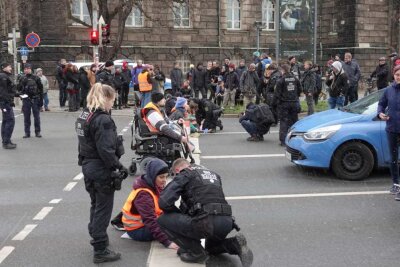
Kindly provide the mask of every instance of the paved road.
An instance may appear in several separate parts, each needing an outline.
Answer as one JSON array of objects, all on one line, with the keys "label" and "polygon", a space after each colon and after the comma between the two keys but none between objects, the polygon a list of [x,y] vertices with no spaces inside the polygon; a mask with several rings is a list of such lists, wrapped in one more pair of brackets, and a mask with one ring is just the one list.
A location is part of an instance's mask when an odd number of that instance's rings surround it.
[{"label": "paved road", "polygon": [[[254,266],[395,266],[398,261],[399,241],[398,225],[399,217],[399,204],[388,194],[369,194],[350,196],[316,196],[315,193],[360,192],[373,192],[387,190],[390,183],[388,171],[376,172],[369,179],[359,182],[349,182],[338,180],[329,172],[298,168],[281,156],[285,150],[278,145],[276,129],[261,143],[248,143],[245,135],[235,119],[224,119],[225,131],[215,135],[208,134],[200,136],[201,163],[221,174],[223,178],[225,193],[233,207],[236,219],[255,254]],[[0,266],[92,266],[92,254],[86,227],[89,209],[89,197],[79,176],[80,170],[77,164],[76,139],[73,127],[77,113],[57,112],[44,112],[42,116],[43,138],[23,139],[23,118],[18,116],[13,140],[19,145],[15,151],[0,151],[0,260],[7,255]],[[120,233],[109,228],[111,246],[122,253],[122,260],[108,265],[113,266],[146,266],[151,245],[120,238]],[[206,266],[240,266],[237,257],[225,255],[218,258],[213,258]],[[133,178],[124,181],[124,188],[116,193],[114,209],[115,213],[120,209],[128,194]],[[115,118],[119,131],[129,126],[131,118],[115,112]],[[244,158],[240,155],[274,154],[274,157]],[[121,161],[128,166],[132,154],[129,149]],[[25,238],[20,231],[34,228]],[[124,135],[129,142],[129,130]],[[46,217],[46,207],[52,208]],[[238,158],[226,158],[227,154]],[[225,156],[218,159],[212,156]],[[307,194],[300,197],[294,194]],[[256,196],[252,200],[247,196]],[[38,213],[44,208],[44,213]]]}]

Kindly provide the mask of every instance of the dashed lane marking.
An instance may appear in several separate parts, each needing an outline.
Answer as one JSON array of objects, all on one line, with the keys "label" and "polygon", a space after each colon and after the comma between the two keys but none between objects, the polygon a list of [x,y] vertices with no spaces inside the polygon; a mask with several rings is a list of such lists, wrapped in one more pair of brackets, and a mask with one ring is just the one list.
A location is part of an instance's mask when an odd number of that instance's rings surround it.
[{"label": "dashed lane marking", "polygon": [[53,208],[54,207],[43,207],[41,211],[32,219],[35,220],[43,220],[50,212]]},{"label": "dashed lane marking", "polygon": [[67,184],[63,190],[64,191],[71,191],[73,188],[77,183],[78,182],[71,182]]},{"label": "dashed lane marking", "polygon": [[12,238],[12,240],[17,241],[21,241],[25,239],[29,234],[32,230],[36,228],[37,224],[29,224],[25,226],[23,230],[20,231],[17,235]]},{"label": "dashed lane marking", "polygon": [[293,194],[271,195],[266,195],[244,196],[236,196],[226,197],[227,200],[242,200],[263,199],[278,199],[299,198],[303,198],[322,197],[343,196],[350,196],[371,195],[378,195],[387,194],[390,192],[386,191],[361,191],[359,192],[343,192],[325,193],[321,193],[299,194]]},{"label": "dashed lane marking", "polygon": [[202,159],[231,159],[248,158],[264,158],[281,157],[285,157],[285,154],[256,154],[254,155],[226,155],[208,156],[201,156]]},{"label": "dashed lane marking", "polygon": [[0,251],[0,264],[6,259],[8,255],[12,253],[12,251],[16,248],[14,247],[10,246],[7,246],[3,247]]},{"label": "dashed lane marking", "polygon": [[61,199],[54,199],[50,201],[49,204],[57,204],[61,202],[63,200]]},{"label": "dashed lane marking", "polygon": [[83,173],[80,173],[74,177],[73,180],[76,180],[74,181],[79,180],[80,180],[84,177]]}]

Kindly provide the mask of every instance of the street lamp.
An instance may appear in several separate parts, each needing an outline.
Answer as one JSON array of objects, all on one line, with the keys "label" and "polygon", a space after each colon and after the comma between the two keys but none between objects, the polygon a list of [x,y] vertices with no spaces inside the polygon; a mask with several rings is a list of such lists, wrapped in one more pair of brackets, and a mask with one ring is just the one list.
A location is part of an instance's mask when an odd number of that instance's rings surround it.
[{"label": "street lamp", "polygon": [[255,21],[254,24],[253,24],[257,31],[257,51],[259,51],[259,45],[260,37],[260,33],[265,27],[265,25],[263,25],[262,21]]}]

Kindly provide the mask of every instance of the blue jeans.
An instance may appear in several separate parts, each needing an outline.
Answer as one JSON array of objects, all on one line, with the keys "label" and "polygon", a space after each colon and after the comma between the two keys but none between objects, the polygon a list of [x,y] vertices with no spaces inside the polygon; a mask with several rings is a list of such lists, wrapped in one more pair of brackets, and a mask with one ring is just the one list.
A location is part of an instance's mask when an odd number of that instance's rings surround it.
[{"label": "blue jeans", "polygon": [[390,170],[392,178],[394,184],[398,184],[399,182],[399,176],[398,155],[398,149],[399,143],[400,133],[386,132],[387,134],[388,141],[390,154],[391,156],[390,166]]},{"label": "blue jeans", "polygon": [[144,92],[146,93],[141,93],[141,108],[144,108],[151,100],[151,92]]},{"label": "blue jeans", "polygon": [[335,109],[336,107],[339,108],[343,107],[345,98],[343,97],[345,96],[341,96],[337,97],[330,97],[328,100],[329,105],[331,109]]},{"label": "blue jeans", "polygon": [[257,133],[257,128],[255,123],[250,121],[251,120],[242,120],[241,123],[242,127],[252,136],[257,134],[258,132]]},{"label": "blue jeans", "polygon": [[49,102],[48,93],[43,93],[44,108],[47,109],[48,109],[48,106]]},{"label": "blue jeans", "polygon": [[132,231],[127,231],[127,233],[133,240],[138,241],[153,241],[154,239],[153,235],[147,227],[143,227]]}]

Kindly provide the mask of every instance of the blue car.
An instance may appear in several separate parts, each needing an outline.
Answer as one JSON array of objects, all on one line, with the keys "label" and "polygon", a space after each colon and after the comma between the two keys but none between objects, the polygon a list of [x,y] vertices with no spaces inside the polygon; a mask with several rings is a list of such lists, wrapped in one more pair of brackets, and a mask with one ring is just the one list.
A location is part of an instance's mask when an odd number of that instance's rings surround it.
[{"label": "blue car", "polygon": [[390,160],[390,156],[385,129],[386,123],[377,118],[377,108],[379,100],[383,94],[384,90],[380,90],[344,107],[340,110],[332,109],[314,114],[298,121],[290,128],[286,138],[286,157],[295,164],[307,167],[313,167],[331,169],[338,178],[349,180],[361,180],[369,176],[369,175],[374,168],[385,167],[389,167]]}]

